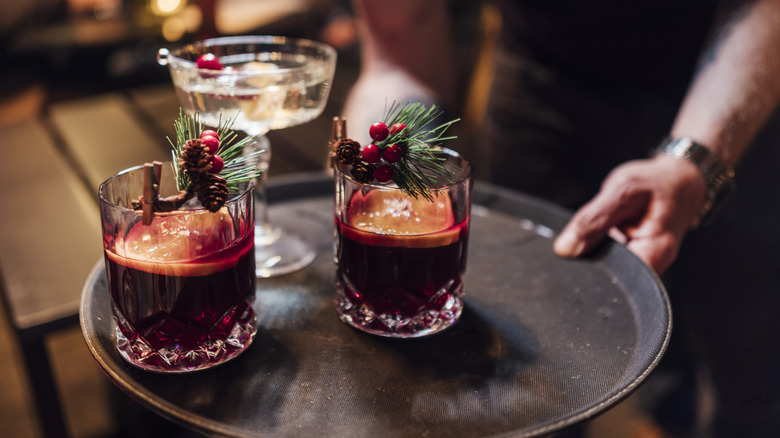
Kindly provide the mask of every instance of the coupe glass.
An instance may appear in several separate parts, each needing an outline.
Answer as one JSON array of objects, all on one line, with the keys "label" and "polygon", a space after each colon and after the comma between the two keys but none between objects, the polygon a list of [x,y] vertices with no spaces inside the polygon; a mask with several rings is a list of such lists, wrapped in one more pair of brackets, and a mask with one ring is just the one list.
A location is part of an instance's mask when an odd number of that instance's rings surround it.
[{"label": "coupe glass", "polygon": [[[260,155],[258,167],[266,171],[270,160],[270,144],[264,134],[273,129],[281,129],[306,123],[319,116],[325,107],[335,69],[337,54],[332,47],[314,41],[276,36],[236,36],[210,39],[194,43],[173,51],[160,49],[157,63],[168,66],[177,95],[184,109],[191,113],[197,113],[207,126],[216,127],[219,123],[234,119],[233,129],[259,138],[253,147],[264,149],[265,153]],[[307,266],[314,258],[316,254],[313,248],[299,237],[272,225],[269,220],[263,180],[266,172],[256,186],[256,215],[255,246],[258,277],[268,277],[286,274]],[[221,70],[198,68],[196,61],[202,55],[214,55],[222,66]]]}]

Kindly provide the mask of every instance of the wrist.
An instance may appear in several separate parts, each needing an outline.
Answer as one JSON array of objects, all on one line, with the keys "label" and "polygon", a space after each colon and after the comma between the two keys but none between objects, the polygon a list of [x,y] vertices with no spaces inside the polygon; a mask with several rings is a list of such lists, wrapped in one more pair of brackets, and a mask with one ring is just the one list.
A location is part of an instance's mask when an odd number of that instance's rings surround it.
[{"label": "wrist", "polygon": [[685,160],[696,166],[703,178],[707,189],[706,198],[699,217],[700,222],[705,222],[711,215],[714,210],[734,188],[734,171],[732,167],[723,163],[709,148],[686,137],[668,138],[661,142],[655,152],[655,156],[662,155],[669,156]]}]

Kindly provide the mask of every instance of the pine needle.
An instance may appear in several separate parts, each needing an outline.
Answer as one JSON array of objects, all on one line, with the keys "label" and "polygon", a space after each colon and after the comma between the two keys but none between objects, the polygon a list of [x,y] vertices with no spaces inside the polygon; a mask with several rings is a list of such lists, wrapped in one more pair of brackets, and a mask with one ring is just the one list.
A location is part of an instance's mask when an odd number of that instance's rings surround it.
[{"label": "pine needle", "polygon": [[408,103],[401,107],[395,103],[391,105],[384,118],[384,122],[389,126],[399,123],[405,124],[406,128],[390,135],[385,139],[375,144],[381,149],[396,143],[406,151],[398,162],[390,164],[393,168],[393,182],[403,191],[413,197],[422,196],[430,201],[434,198],[431,192],[442,178],[451,183],[453,171],[442,165],[447,159],[436,154],[437,146],[442,142],[457,138],[453,136],[445,136],[446,130],[461,119],[455,119],[431,128],[438,118],[443,114],[443,110],[435,105],[428,107],[418,102]]},{"label": "pine needle", "polygon": [[[220,115],[216,132],[221,142],[217,153],[223,160],[224,166],[219,175],[227,180],[227,185],[231,192],[237,192],[244,183],[261,176],[263,171],[256,166],[263,151],[257,150],[249,152],[245,151],[247,145],[256,140],[255,136],[248,136],[238,139],[238,134],[231,130],[236,117],[223,121]],[[172,147],[173,167],[178,190],[189,190],[191,183],[190,179],[181,169],[179,162],[184,146],[188,140],[198,138],[203,130],[203,125],[197,113],[190,115],[184,109],[180,108],[178,118],[174,123],[176,138],[175,142],[168,137],[168,140]]]}]

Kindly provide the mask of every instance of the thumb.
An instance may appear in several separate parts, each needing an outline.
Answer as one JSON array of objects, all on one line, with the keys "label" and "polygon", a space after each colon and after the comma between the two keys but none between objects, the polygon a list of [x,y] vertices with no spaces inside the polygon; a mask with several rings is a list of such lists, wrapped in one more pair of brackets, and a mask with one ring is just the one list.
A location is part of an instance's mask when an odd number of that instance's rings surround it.
[{"label": "thumb", "polygon": [[553,249],[556,254],[562,257],[571,258],[575,258],[580,256],[586,251],[586,242],[578,233],[574,228],[570,222],[557,238],[554,240]]}]

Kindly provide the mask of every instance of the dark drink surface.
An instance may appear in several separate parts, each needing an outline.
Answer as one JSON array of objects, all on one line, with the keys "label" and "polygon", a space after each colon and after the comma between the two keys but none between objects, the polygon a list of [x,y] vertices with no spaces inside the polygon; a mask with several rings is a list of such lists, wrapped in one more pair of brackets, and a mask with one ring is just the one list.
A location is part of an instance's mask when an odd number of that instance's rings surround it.
[{"label": "dark drink surface", "polygon": [[[231,358],[244,351],[252,341],[256,330],[256,316],[251,306],[255,293],[254,234],[250,232],[235,240],[224,234],[201,236],[201,242],[194,244],[189,235],[166,239],[163,244],[177,248],[166,248],[161,257],[179,254],[174,259],[196,255],[191,259],[167,262],[151,259],[143,260],[140,253],[127,254],[129,248],[135,246],[132,230],[121,246],[125,256],[106,248],[105,255],[108,280],[114,314],[117,320],[117,343],[120,353],[133,363],[147,369],[163,371],[188,371],[213,365]],[[193,251],[203,251],[203,256],[198,257]]]},{"label": "dark drink surface", "polygon": [[[392,201],[392,205],[352,200],[349,209],[358,209],[347,214],[347,222],[336,217],[337,243],[337,275],[339,299],[338,307],[342,320],[367,332],[387,336],[409,337],[420,336],[443,329],[455,322],[462,312],[463,275],[465,271],[467,250],[468,220],[454,224],[449,201],[438,205],[425,205],[426,201]],[[392,210],[390,223],[380,218],[379,209]]]}]

